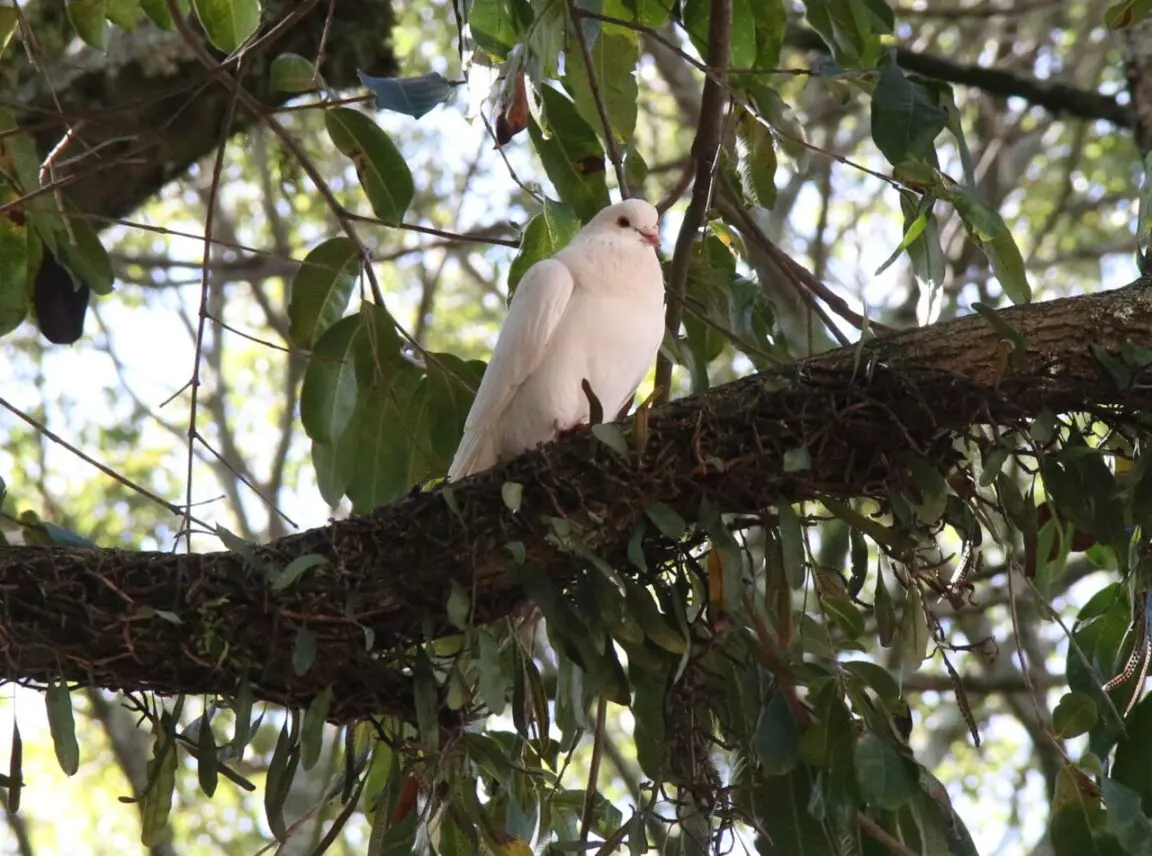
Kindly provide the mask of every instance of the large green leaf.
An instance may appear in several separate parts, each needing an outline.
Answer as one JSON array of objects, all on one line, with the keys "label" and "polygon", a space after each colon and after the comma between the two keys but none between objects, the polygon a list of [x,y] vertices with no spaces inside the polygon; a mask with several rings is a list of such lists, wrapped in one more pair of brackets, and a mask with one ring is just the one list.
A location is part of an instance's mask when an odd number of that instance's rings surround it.
[{"label": "large green leaf", "polygon": [[580,115],[574,104],[559,91],[551,86],[543,86],[542,91],[543,115],[548,134],[534,121],[529,123],[529,132],[549,178],[563,201],[570,204],[582,221],[589,220],[610,201],[606,180],[604,151],[595,131]]},{"label": "large green leaf", "polygon": [[325,241],[308,253],[291,283],[288,312],[290,322],[289,339],[299,348],[310,349],[325,332],[342,317],[354,289],[361,266],[360,250],[349,238],[337,237]]},{"label": "large green leaf", "polygon": [[[166,0],[140,0],[140,5],[144,12],[151,21],[161,28],[167,30],[173,30],[174,24]],[[181,14],[186,15],[190,8],[190,0],[178,0],[178,4]]]},{"label": "large green leaf", "polygon": [[882,65],[871,103],[871,125],[873,141],[893,166],[911,159],[930,163],[935,161],[934,139],[945,129],[949,115],[936,104],[935,96],[927,87],[905,76],[890,52]]},{"label": "large green leaf", "polygon": [[415,192],[412,175],[402,155],[388,136],[368,115],[349,108],[337,107],[325,112],[326,127],[333,144],[353,161],[359,180],[377,217],[389,221],[400,221],[411,203]]},{"label": "large green leaf", "polygon": [[580,220],[569,205],[546,199],[543,212],[531,219],[523,234],[519,251],[509,268],[508,281],[509,289],[513,292],[522,277],[532,265],[551,256],[568,244],[581,228]]},{"label": "large green leaf", "polygon": [[108,6],[108,0],[69,0],[66,8],[69,19],[81,39],[90,46],[102,51],[106,48],[109,31],[106,21]]},{"label": "large green leaf", "polygon": [[[635,70],[639,57],[639,44],[635,33],[606,25],[600,35],[589,48],[593,70],[613,135],[617,142],[624,143],[632,139],[636,127],[638,87]],[[582,52],[577,45],[570,45],[566,54],[564,84],[570,94],[581,117],[603,137],[603,126],[596,103],[587,66]]]},{"label": "large green leaf", "polygon": [[[748,69],[757,65],[757,21],[754,9],[765,0],[732,0],[732,19],[729,64],[732,68]],[[708,58],[708,38],[710,23],[710,11],[712,4],[709,0],[686,0],[683,11],[683,21],[694,46],[702,57]]]},{"label": "large green leaf", "polygon": [[831,49],[836,62],[843,66],[867,68],[874,67],[881,54],[881,34],[891,32],[893,23],[890,9],[882,2],[871,2],[867,0],[805,0],[806,15],[811,26],[822,36]]},{"label": "large green leaf", "polygon": [[955,207],[972,239],[984,252],[992,266],[993,271],[1005,293],[1014,304],[1031,302],[1031,289],[1028,282],[1023,258],[1010,231],[998,212],[981,199],[973,189],[957,185],[949,188],[948,197]]},{"label": "large green leaf", "polygon": [[229,54],[235,51],[255,33],[260,23],[261,7],[259,0],[192,0],[192,4],[209,40],[218,50]]},{"label": "large green leaf", "polygon": [[359,314],[342,319],[332,326],[317,342],[303,380],[300,401],[300,410],[303,427],[310,438],[319,443],[332,444],[343,432],[351,419],[357,402],[358,390],[353,354],[358,340],[363,334]]},{"label": "large green leaf", "polygon": [[[26,316],[31,298],[30,285],[30,260],[29,255],[31,234],[22,222],[17,222],[9,213],[0,213],[0,336],[7,334],[19,326]],[[9,201],[15,195],[7,188],[0,184],[0,203]]]},{"label": "large green leaf", "polygon": [[429,353],[426,358],[427,372],[418,392],[424,403],[422,431],[427,441],[427,447],[434,462],[442,466],[445,471],[453,456],[463,431],[464,422],[485,369],[485,364],[479,361],[466,361],[448,353]]}]

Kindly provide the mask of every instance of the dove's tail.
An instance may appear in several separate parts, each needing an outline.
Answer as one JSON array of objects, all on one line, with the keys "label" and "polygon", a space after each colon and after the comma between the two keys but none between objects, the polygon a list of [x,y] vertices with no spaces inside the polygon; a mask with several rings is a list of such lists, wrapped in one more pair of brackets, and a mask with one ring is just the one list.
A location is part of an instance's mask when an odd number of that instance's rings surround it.
[{"label": "dove's tail", "polygon": [[466,430],[453,459],[447,475],[447,481],[455,481],[472,474],[489,468],[497,464],[497,456],[488,431]]}]

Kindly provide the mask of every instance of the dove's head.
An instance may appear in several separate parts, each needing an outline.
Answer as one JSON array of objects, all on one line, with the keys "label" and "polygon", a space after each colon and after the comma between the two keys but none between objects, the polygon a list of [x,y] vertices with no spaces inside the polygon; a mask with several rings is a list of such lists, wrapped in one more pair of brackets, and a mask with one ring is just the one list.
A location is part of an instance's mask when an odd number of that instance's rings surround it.
[{"label": "dove's head", "polygon": [[652,247],[657,247],[660,242],[658,221],[659,214],[655,207],[645,201],[638,199],[628,199],[602,209],[590,222],[587,228],[609,236],[617,236],[624,241],[637,241]]}]

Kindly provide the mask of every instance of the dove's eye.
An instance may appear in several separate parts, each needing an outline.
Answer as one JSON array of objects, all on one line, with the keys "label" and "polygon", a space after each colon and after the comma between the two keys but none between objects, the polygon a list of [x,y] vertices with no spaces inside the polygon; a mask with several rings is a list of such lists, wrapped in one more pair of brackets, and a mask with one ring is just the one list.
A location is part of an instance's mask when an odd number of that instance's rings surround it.
[{"label": "dove's eye", "polygon": [[617,225],[623,228],[627,228],[631,226],[631,223],[628,217],[623,215],[617,218]]}]

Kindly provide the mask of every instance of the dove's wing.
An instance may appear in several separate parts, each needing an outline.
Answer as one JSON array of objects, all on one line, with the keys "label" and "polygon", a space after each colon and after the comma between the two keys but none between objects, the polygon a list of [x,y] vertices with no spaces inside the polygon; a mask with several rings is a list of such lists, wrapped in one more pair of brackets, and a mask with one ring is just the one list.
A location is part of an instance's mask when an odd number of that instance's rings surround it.
[{"label": "dove's wing", "polygon": [[509,312],[500,332],[495,349],[467,418],[463,436],[448,473],[448,480],[454,480],[496,464],[494,429],[516,392],[540,364],[550,339],[569,302],[574,286],[571,271],[563,262],[548,258],[532,266],[522,278],[511,302]]}]

